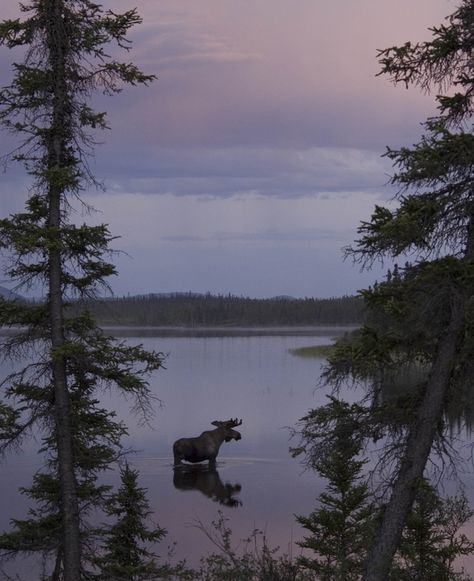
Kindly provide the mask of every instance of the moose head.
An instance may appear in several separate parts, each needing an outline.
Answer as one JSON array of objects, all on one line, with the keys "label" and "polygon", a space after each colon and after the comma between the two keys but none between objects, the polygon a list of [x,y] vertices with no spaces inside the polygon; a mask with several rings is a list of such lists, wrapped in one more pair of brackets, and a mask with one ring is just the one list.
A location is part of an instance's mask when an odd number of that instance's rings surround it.
[{"label": "moose head", "polygon": [[232,419],[225,421],[215,421],[211,422],[211,424],[224,431],[224,441],[229,442],[233,439],[237,441],[241,439],[241,434],[237,431],[232,428],[242,425],[242,420],[236,419],[238,418]]}]

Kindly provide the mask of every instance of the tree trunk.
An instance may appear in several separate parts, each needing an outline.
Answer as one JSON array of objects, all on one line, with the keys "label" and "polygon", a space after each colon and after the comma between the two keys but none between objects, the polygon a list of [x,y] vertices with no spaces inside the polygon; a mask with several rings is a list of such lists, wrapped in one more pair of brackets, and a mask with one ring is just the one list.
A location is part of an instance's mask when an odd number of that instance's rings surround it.
[{"label": "tree trunk", "polygon": [[449,328],[441,343],[435,363],[432,368],[425,394],[417,419],[408,437],[405,454],[401,462],[397,479],[393,487],[391,498],[384,511],[382,522],[369,555],[364,581],[386,581],[394,554],[398,547],[404,526],[415,497],[417,486],[421,479],[430,453],[437,428],[442,417],[446,396],[455,362],[456,355],[461,344],[464,315],[463,305],[457,305],[453,310]]},{"label": "tree trunk", "polygon": [[[56,182],[57,178],[53,172],[47,176],[49,200],[49,213],[48,222],[50,237],[49,266],[49,302],[51,326],[52,366],[52,377],[54,393],[54,412],[61,500],[64,581],[80,581],[81,571],[81,553],[79,527],[79,514],[74,464],[73,439],[65,357],[61,350],[65,344],[63,317],[63,297],[62,279],[63,273],[61,239],[61,205],[63,201],[63,187]],[[66,110],[68,102],[65,77],[65,53],[67,45],[67,32],[64,25],[64,11],[63,0],[49,0],[47,7],[47,33],[50,64],[54,79],[52,117],[48,142],[48,169],[56,172],[67,171],[66,163],[67,153],[65,136],[68,126],[68,118]]]},{"label": "tree trunk", "polygon": [[71,414],[64,356],[56,352],[64,346],[61,281],[61,259],[59,251],[51,251],[50,256],[50,272],[49,277],[52,355],[52,376],[54,391],[54,413],[58,462],[58,471],[61,495],[62,535],[64,570],[64,581],[80,581],[81,558],[79,528],[79,515],[76,482],[74,468],[73,440],[71,422]]},{"label": "tree trunk", "polygon": [[[445,334],[440,341],[436,358],[433,364],[422,402],[418,411],[417,417],[408,435],[404,456],[401,462],[390,500],[383,513],[382,521],[368,557],[364,581],[385,581],[388,577],[394,555],[399,545],[408,514],[413,504],[418,484],[423,476],[425,468],[439,424],[442,419],[451,377],[456,363],[456,358],[462,344],[467,297],[464,295],[453,299],[450,322]],[[472,260],[474,256],[474,220],[471,216],[464,260]]]}]

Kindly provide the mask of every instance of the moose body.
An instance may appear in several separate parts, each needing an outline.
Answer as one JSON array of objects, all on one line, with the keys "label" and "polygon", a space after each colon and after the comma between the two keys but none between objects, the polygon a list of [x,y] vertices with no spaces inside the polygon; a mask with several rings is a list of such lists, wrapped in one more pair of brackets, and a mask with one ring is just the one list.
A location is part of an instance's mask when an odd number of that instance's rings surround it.
[{"label": "moose body", "polygon": [[242,420],[231,419],[227,421],[213,421],[212,425],[218,426],[213,430],[204,431],[199,437],[185,438],[178,439],[173,445],[174,465],[179,466],[183,460],[193,463],[208,461],[210,466],[215,466],[217,456],[221,445],[224,441],[228,442],[232,440],[241,440],[241,434],[232,428],[242,424]]}]

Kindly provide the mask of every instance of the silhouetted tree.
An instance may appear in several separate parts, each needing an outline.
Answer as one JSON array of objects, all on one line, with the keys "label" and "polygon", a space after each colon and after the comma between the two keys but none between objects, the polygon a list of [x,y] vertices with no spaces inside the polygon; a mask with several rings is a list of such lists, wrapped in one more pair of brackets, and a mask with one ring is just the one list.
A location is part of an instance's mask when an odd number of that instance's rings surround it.
[{"label": "silhouetted tree", "polygon": [[[386,151],[396,169],[391,183],[399,187],[397,208],[376,207],[371,219],[359,227],[360,239],[348,253],[364,264],[370,264],[375,260],[409,255],[411,262],[398,269],[397,276],[364,292],[368,313],[367,325],[349,341],[339,346],[331,357],[326,379],[336,387],[349,378],[369,388],[371,422],[377,421],[379,433],[386,437],[385,457],[394,470],[390,479],[389,500],[384,509],[381,523],[369,555],[365,581],[386,580],[430,453],[448,434],[443,421],[449,402],[458,401],[473,388],[474,270],[474,207],[472,161],[474,157],[474,137],[472,133],[474,51],[474,1],[463,0],[445,24],[433,29],[433,40],[417,44],[409,43],[379,52],[382,71],[396,83],[419,86],[426,91],[433,89],[440,93],[437,97],[438,113],[424,123],[424,136],[415,146]],[[405,370],[420,370],[410,389],[396,398],[386,398],[386,378],[399,379]]]},{"label": "silhouetted tree", "polygon": [[160,527],[148,528],[147,521],[151,513],[146,495],[146,490],[138,486],[138,471],[132,469],[126,464],[121,470],[121,488],[109,498],[105,506],[105,512],[111,519],[112,524],[107,533],[103,554],[98,557],[95,562],[101,572],[98,578],[102,581],[151,581],[171,577],[171,571],[168,566],[158,564],[159,558],[149,547],[158,543],[165,537],[166,531]]},{"label": "silhouetted tree", "polygon": [[25,211],[0,220],[0,247],[10,259],[5,273],[18,285],[46,290],[46,301],[36,304],[2,301],[0,308],[0,325],[21,327],[23,331],[4,342],[4,354],[31,361],[1,383],[6,400],[1,408],[2,450],[14,444],[33,430],[44,435],[42,451],[46,454],[47,471],[36,476],[32,487],[25,492],[39,504],[25,521],[13,521],[13,532],[0,536],[0,550],[5,554],[44,551],[56,557],[52,578],[79,581],[87,560],[86,524],[84,510],[102,502],[104,489],[96,483],[97,474],[117,457],[123,426],[114,421],[113,414],[99,407],[97,393],[101,388],[115,386],[134,397],[144,410],[149,404],[148,373],[161,367],[162,355],[125,345],[103,335],[86,312],[71,316],[65,314],[68,298],[93,296],[115,269],[106,259],[112,238],[106,226],[74,225],[69,219],[72,205],[87,186],[97,185],[86,161],[94,143],[91,131],[106,128],[106,113],[93,111],[89,103],[90,95],[97,90],[110,94],[118,92],[123,84],[146,84],[154,78],[144,74],[133,64],[117,61],[108,55],[107,45],[112,42],[125,49],[130,48],[126,33],[141,20],[134,9],[119,15],[89,0],[33,0],[29,5],[19,5],[23,18],[3,21],[0,25],[0,43],[9,48],[23,47],[24,61],[13,65],[14,75],[11,84],[0,91],[0,120],[4,127],[16,135],[18,146],[8,157],[22,163],[33,180]]},{"label": "silhouetted tree", "polygon": [[[316,578],[322,581],[357,580],[361,578],[364,561],[372,532],[376,511],[376,507],[362,470],[366,461],[360,457],[363,441],[352,427],[352,406],[333,397],[328,405],[314,410],[300,422],[306,435],[312,432],[313,427],[326,424],[330,417],[337,435],[329,447],[324,447],[318,455],[311,460],[312,468],[328,481],[325,491],[318,497],[318,507],[307,517],[298,515],[297,520],[309,534],[298,544],[311,552],[298,558],[298,564],[305,569],[313,572]],[[304,451],[300,448],[296,453]]]},{"label": "silhouetted tree", "polygon": [[[372,539],[385,507],[377,498],[376,490],[369,486],[369,481],[376,485],[377,481],[368,478],[371,471],[363,470],[366,463],[361,455],[363,443],[368,440],[370,434],[377,439],[380,434],[381,418],[375,422],[370,408],[356,403],[350,404],[332,396],[328,404],[312,410],[299,422],[297,434],[300,439],[300,446],[292,450],[294,455],[304,454],[304,463],[327,480],[327,486],[319,497],[317,508],[307,517],[296,517],[309,534],[299,544],[308,551],[297,560],[301,571],[312,571],[310,578],[328,581],[350,580],[357,581],[363,578],[365,563]],[[457,569],[459,558],[474,553],[474,544],[461,531],[473,514],[463,493],[443,500],[434,487],[424,478],[417,486],[415,501],[408,516],[394,561],[387,575],[387,581],[468,581],[470,577]]]},{"label": "silhouetted tree", "polygon": [[425,480],[418,488],[414,504],[408,518],[390,575],[389,581],[468,581],[471,577],[455,569],[456,562],[460,557],[474,553],[474,545],[460,530],[473,515],[464,494],[442,500],[436,490]]}]

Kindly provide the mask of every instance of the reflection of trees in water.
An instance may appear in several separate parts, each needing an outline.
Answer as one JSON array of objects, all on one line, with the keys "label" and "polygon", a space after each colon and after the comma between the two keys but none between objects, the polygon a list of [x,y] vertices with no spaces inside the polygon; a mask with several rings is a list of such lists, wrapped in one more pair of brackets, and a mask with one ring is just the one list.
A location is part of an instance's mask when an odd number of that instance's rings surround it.
[{"label": "reflection of trees in water", "polygon": [[[384,404],[406,402],[405,410],[412,400],[419,394],[428,378],[429,367],[420,363],[406,363],[396,368],[389,370],[384,370],[383,376],[379,377],[377,381],[379,388],[378,392],[381,400]],[[458,375],[455,382],[456,386],[452,391],[446,406],[445,418],[452,430],[467,429],[470,433],[474,432],[474,378],[471,371],[464,370],[458,370]],[[461,374],[465,377],[460,381]]]},{"label": "reflection of trees in water", "polygon": [[241,491],[241,485],[237,483],[236,484],[224,483],[221,479],[219,473],[215,468],[211,468],[207,466],[192,466],[184,465],[174,469],[173,482],[176,489],[184,491],[189,490],[197,490],[214,501],[225,506],[232,507],[238,507],[243,503],[239,500],[233,497]]}]

